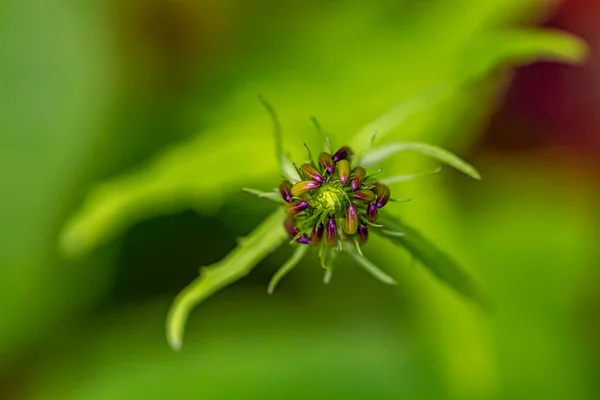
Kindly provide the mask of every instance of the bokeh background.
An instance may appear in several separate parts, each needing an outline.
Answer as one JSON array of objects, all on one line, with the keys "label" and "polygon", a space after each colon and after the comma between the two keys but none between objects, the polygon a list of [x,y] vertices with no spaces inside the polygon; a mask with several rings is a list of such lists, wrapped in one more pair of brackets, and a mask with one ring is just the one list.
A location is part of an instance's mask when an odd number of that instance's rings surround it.
[{"label": "bokeh background", "polygon": [[[600,3],[594,0],[539,1],[535,0],[262,1],[223,0],[4,0],[0,7],[0,398],[13,399],[598,399],[600,394],[600,312],[598,230],[600,126]],[[324,286],[318,260],[308,257],[280,285],[273,296],[266,296],[266,282],[292,252],[286,245],[259,264],[249,276],[208,299],[192,313],[181,353],[169,349],[164,334],[165,314],[175,294],[197,276],[199,266],[217,262],[274,207],[239,192],[245,185],[266,190],[279,182],[268,117],[255,98],[262,93],[278,110],[285,130],[285,146],[295,158],[302,155],[302,141],[317,147],[318,140],[308,117],[317,116],[339,146],[395,104],[408,104],[432,87],[454,87],[449,98],[429,102],[381,140],[420,140],[449,148],[476,166],[485,178],[477,182],[447,168],[441,174],[393,186],[396,197],[413,197],[413,202],[396,205],[396,212],[454,257],[482,283],[497,308],[488,315],[438,281],[403,250],[374,239],[364,252],[400,282],[397,287],[385,286],[342,257],[330,286]],[[435,165],[419,156],[402,155],[383,166],[396,173],[426,170]],[[586,40],[588,56],[573,66],[578,50],[574,41],[539,29],[561,29]]]}]

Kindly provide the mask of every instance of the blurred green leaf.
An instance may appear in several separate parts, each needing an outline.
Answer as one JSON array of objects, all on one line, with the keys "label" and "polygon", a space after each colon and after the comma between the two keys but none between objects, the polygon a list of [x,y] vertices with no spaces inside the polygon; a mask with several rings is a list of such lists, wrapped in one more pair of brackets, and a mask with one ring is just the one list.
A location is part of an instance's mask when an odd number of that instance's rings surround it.
[{"label": "blurred green leaf", "polygon": [[460,171],[476,179],[481,179],[480,175],[473,166],[448,151],[433,145],[415,142],[394,142],[377,149],[365,153],[361,159],[361,164],[367,167],[373,166],[398,153],[405,152],[417,152],[436,159],[455,168]]},{"label": "blurred green leaf", "polygon": [[[418,231],[403,223],[397,218],[387,215],[380,218],[380,222],[386,229],[373,229],[374,232],[405,248],[438,278],[445,283],[464,296],[475,301],[486,310],[490,310],[491,306],[487,297],[467,272],[462,269],[453,259],[424,237]],[[401,232],[405,235],[398,235],[397,232]]]},{"label": "blurred green leaf", "polygon": [[[223,202],[223,196],[250,182],[272,176],[276,163],[264,157],[264,152],[249,151],[250,148],[272,148],[271,139],[262,135],[250,135],[246,132],[262,130],[260,120],[241,112],[235,121],[214,127],[212,136],[203,136],[192,142],[166,152],[141,169],[103,184],[91,192],[83,206],[68,222],[61,236],[61,249],[68,254],[83,253],[113,237],[136,222],[158,214],[173,212],[187,208],[212,208]],[[407,130],[424,129],[423,121],[412,119],[416,115],[429,122],[440,111],[440,107],[452,107],[451,100],[455,94],[469,90],[469,84],[479,81],[500,66],[526,63],[538,58],[547,60],[578,61],[585,55],[585,46],[576,38],[557,32],[506,30],[489,33],[482,33],[466,43],[446,71],[439,70],[440,84],[421,88],[418,94],[400,103],[381,117],[361,130],[350,143],[356,149],[366,148],[374,132],[378,132],[378,138],[401,126]],[[239,159],[252,168],[222,168],[199,179],[195,176],[200,171],[211,171],[212,166],[222,164],[224,159]],[[475,177],[474,170],[462,168]]]},{"label": "blurred green leaf", "polygon": [[186,322],[190,312],[197,304],[221,289],[245,276],[267,255],[273,251],[284,242],[287,236],[282,224],[285,218],[283,210],[279,208],[249,235],[241,239],[239,245],[222,260],[215,264],[201,269],[201,275],[177,295],[171,307],[167,320],[167,338],[169,343],[174,350],[180,350],[182,343],[182,339]]},{"label": "blurred green leaf", "polygon": [[572,63],[580,62],[585,58],[587,50],[586,44],[580,39],[564,32],[545,30],[508,29],[489,32],[482,32],[472,38],[458,55],[449,76],[442,75],[442,81],[425,89],[420,93],[400,102],[378,118],[361,129],[350,141],[352,147],[358,149],[368,148],[370,140],[376,132],[376,138],[381,139],[389,133],[410,122],[416,116],[423,118],[422,114],[435,113],[438,107],[462,92],[470,90],[471,85],[483,79],[499,67],[523,65],[538,60]]}]

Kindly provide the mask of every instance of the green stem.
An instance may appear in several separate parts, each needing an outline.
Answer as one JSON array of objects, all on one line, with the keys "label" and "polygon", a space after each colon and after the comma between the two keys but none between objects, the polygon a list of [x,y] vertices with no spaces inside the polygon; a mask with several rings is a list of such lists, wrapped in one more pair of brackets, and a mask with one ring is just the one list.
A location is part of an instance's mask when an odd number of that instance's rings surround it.
[{"label": "green stem", "polygon": [[201,269],[201,275],[192,282],[176,296],[167,316],[167,338],[169,343],[174,350],[180,350],[186,321],[191,310],[202,301],[219,290],[247,275],[256,265],[285,241],[288,236],[282,226],[285,216],[283,209],[278,209],[251,233],[242,240],[240,244],[221,261],[212,265]]}]

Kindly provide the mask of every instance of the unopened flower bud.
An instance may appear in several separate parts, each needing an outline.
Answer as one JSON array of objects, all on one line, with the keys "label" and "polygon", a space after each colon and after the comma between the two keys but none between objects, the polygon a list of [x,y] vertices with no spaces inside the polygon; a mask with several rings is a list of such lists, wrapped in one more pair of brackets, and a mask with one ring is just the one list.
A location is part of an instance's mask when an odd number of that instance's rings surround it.
[{"label": "unopened flower bud", "polygon": [[299,197],[308,192],[312,190],[316,189],[321,185],[317,182],[313,181],[300,181],[292,186],[291,190],[291,194],[295,197]]},{"label": "unopened flower bud", "polygon": [[300,168],[300,169],[305,176],[307,178],[317,182],[320,183],[326,182],[323,176],[317,171],[317,169],[310,164],[303,164]]},{"label": "unopened flower bud", "polygon": [[321,223],[319,224],[314,226],[313,229],[311,237],[311,243],[314,245],[319,245],[321,242],[323,238],[325,228],[323,224]]},{"label": "unopened flower bud", "polygon": [[326,230],[325,241],[326,245],[330,247],[333,247],[337,245],[337,238],[338,234],[337,231],[337,227],[334,219],[330,218],[327,224]]},{"label": "unopened flower bud", "polygon": [[359,166],[359,167],[355,168],[352,180],[351,185],[352,190],[357,190],[361,185],[363,181],[366,176],[366,170],[363,168]]},{"label": "unopened flower bud", "polygon": [[352,234],[356,233],[358,225],[358,218],[356,209],[353,205],[349,205],[346,215],[346,221],[345,219],[344,229],[345,233],[352,235]]},{"label": "unopened flower bud", "polygon": [[365,244],[368,240],[368,228],[364,225],[359,225],[357,231],[357,236],[359,244]]},{"label": "unopened flower bud", "polygon": [[377,200],[376,204],[378,208],[381,208],[385,206],[389,200],[390,196],[390,190],[387,186],[380,183],[376,183],[374,190],[376,195],[377,195]]},{"label": "unopened flower bud", "polygon": [[358,190],[353,193],[354,198],[365,202],[370,202],[374,201],[376,197],[374,193],[372,191],[368,190]]},{"label": "unopened flower bud", "polygon": [[299,213],[305,210],[309,206],[309,202],[304,200],[299,200],[301,201],[296,201],[289,203],[286,207],[286,212],[289,214],[294,215]]},{"label": "unopened flower bud", "polygon": [[345,186],[348,181],[350,175],[351,169],[351,167],[350,162],[344,159],[337,162],[336,165],[337,168],[339,173],[341,183]]},{"label": "unopened flower bud", "polygon": [[341,160],[345,160],[349,158],[352,154],[352,150],[348,147],[346,146],[342,146],[333,156],[333,162],[337,162]]},{"label": "unopened flower bud", "polygon": [[285,181],[279,185],[279,191],[283,199],[287,202],[291,202],[292,198],[291,186],[289,182]]},{"label": "unopened flower bud", "polygon": [[367,220],[373,223],[377,221],[378,217],[378,210],[375,204],[370,202],[367,208]]},{"label": "unopened flower bud", "polygon": [[319,154],[318,159],[320,163],[323,167],[329,174],[333,174],[335,170],[335,169],[332,158],[330,154],[325,152],[323,152]]}]

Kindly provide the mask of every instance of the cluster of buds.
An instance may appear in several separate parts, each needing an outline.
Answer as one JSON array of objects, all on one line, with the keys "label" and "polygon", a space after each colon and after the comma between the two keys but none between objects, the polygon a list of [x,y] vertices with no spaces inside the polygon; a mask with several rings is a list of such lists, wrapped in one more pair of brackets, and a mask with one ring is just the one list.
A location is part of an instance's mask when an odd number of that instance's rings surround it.
[{"label": "cluster of buds", "polygon": [[390,199],[390,191],[388,187],[378,182],[374,175],[368,175],[364,167],[352,165],[353,151],[345,145],[332,155],[326,152],[319,153],[317,162],[310,161],[300,166],[297,171],[302,180],[293,184],[286,180],[279,185],[279,192],[286,203],[285,208],[288,217],[283,225],[293,241],[303,244],[322,245],[342,250],[342,241],[349,240],[362,245],[368,240],[369,226],[374,226],[378,218],[378,210],[384,207]]}]

